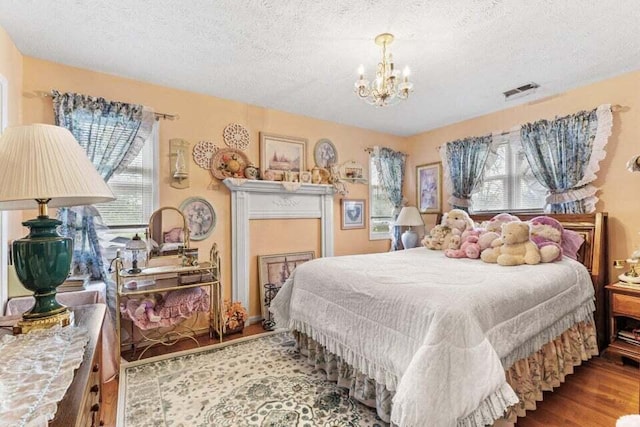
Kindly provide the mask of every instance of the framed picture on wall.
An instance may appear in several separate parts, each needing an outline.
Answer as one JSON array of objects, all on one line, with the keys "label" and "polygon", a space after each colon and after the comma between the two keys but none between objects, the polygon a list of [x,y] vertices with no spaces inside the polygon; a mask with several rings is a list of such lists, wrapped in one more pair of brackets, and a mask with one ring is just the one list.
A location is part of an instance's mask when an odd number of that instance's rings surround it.
[{"label": "framed picture on wall", "polygon": [[366,221],[365,200],[363,199],[341,199],[341,229],[345,230],[350,229],[360,229],[365,228]]},{"label": "framed picture on wall", "polygon": [[284,136],[265,133],[261,132],[259,149],[260,153],[260,168],[263,174],[266,171],[272,171],[274,175],[274,180],[282,180],[285,171],[298,173],[306,170],[306,150],[307,140],[303,138]]},{"label": "framed picture on wall", "polygon": [[442,212],[442,162],[436,162],[417,166],[416,169],[416,189],[417,205],[421,213],[438,213]]},{"label": "framed picture on wall", "polygon": [[258,270],[261,305],[261,312],[264,322],[265,328],[270,329],[266,326],[273,326],[270,322],[271,318],[270,314],[268,310],[271,301],[296,267],[303,263],[311,260],[315,258],[315,251],[303,252],[268,255],[258,256]]}]

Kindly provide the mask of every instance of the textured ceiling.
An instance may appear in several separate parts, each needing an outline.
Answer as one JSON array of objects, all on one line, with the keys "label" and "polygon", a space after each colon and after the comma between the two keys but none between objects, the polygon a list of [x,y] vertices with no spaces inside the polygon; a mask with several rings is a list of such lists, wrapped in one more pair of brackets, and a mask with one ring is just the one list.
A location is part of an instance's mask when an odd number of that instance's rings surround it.
[{"label": "textured ceiling", "polygon": [[[640,69],[640,6],[638,0],[460,0],[400,1],[356,0],[340,1],[254,0],[109,0],[0,0],[0,22],[23,54],[75,66],[314,117],[400,135],[409,135],[547,96],[625,72]],[[415,89],[409,100],[393,107],[378,109],[357,99],[352,90],[357,67],[361,62],[370,73],[380,56],[372,39],[383,31],[397,35],[391,50],[398,66],[410,65]],[[542,86],[536,94],[505,103],[501,92],[533,80]]]}]

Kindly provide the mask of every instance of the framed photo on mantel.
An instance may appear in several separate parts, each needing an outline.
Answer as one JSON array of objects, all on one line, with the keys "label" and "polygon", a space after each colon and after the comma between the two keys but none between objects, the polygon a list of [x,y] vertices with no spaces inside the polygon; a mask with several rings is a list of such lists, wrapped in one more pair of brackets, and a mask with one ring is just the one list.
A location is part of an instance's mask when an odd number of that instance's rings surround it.
[{"label": "framed photo on mantel", "polygon": [[285,172],[296,173],[306,170],[306,151],[307,139],[301,138],[270,134],[261,132],[259,149],[260,153],[260,168],[263,174],[267,171],[273,171],[275,180],[282,180]]}]

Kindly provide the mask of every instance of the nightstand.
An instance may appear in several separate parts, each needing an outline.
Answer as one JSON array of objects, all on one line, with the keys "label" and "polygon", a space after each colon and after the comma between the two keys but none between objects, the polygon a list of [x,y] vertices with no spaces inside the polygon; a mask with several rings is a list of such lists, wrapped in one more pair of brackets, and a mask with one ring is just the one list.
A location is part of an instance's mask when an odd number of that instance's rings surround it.
[{"label": "nightstand", "polygon": [[640,340],[637,345],[622,339],[619,335],[619,331],[637,328],[640,323],[640,288],[636,288],[617,284],[606,286],[609,296],[609,345],[606,351],[607,356],[614,356],[622,363],[621,357],[625,357],[640,363]]}]

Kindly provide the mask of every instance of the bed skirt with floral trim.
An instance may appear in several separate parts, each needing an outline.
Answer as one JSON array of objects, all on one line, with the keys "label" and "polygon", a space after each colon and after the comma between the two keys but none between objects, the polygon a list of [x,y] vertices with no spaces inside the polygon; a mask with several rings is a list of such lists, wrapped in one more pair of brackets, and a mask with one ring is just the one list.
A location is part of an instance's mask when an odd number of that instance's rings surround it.
[{"label": "bed skirt with floral trim", "polygon": [[[578,322],[529,357],[516,361],[506,372],[507,381],[520,399],[519,403],[509,408],[504,417],[507,421],[515,422],[516,418],[524,416],[526,410],[535,410],[537,401],[542,401],[543,392],[558,387],[564,380],[566,375],[573,373],[574,367],[598,354],[596,332],[592,323]],[[309,363],[325,372],[328,380],[337,382],[339,386],[347,388],[351,397],[368,406],[376,409],[378,416],[386,422],[390,421],[392,401],[394,393],[381,384],[359,372],[306,335],[297,331],[293,331],[299,349],[302,355],[306,356]]]}]

